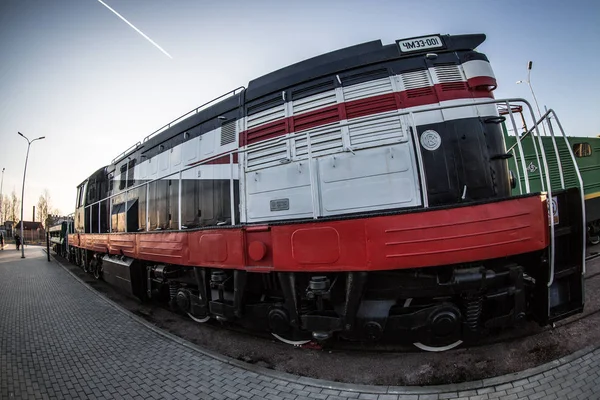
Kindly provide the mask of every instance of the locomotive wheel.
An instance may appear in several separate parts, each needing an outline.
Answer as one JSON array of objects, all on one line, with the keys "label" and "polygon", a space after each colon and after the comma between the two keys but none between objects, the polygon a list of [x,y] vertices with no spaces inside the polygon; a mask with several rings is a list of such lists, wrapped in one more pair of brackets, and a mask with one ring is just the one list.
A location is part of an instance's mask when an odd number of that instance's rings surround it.
[{"label": "locomotive wheel", "polygon": [[88,273],[91,272],[90,260],[88,258],[87,250],[83,249],[80,249],[81,258],[82,262],[82,265],[84,272]]},{"label": "locomotive wheel", "polygon": [[98,261],[97,261],[93,274],[95,279],[99,281],[102,277],[102,266],[100,262]]},{"label": "locomotive wheel", "polygon": [[291,336],[288,338],[285,337],[289,335],[284,334],[280,335],[275,333],[272,333],[273,336],[280,341],[286,344],[287,344],[295,346],[301,346],[310,342],[311,342],[312,339],[301,339]]},{"label": "locomotive wheel", "polygon": [[591,245],[596,245],[600,243],[600,236],[598,235],[594,235],[596,236],[589,236],[588,238]]},{"label": "locomotive wheel", "polygon": [[[439,343],[434,344],[430,343],[431,344],[420,342],[414,342],[413,345],[421,350],[431,352],[442,352],[450,350],[459,346],[464,342],[462,340],[458,340],[447,344],[437,344]],[[404,306],[405,308],[411,305],[413,299],[410,298],[405,300]]]},{"label": "locomotive wheel", "polygon": [[210,320],[210,316],[207,316],[203,318],[199,318],[195,317],[190,313],[188,311],[187,315],[193,320],[199,323],[205,323]]},{"label": "locomotive wheel", "polygon": [[83,265],[82,258],[80,250],[81,249],[75,248],[75,262],[77,266],[81,268]]}]

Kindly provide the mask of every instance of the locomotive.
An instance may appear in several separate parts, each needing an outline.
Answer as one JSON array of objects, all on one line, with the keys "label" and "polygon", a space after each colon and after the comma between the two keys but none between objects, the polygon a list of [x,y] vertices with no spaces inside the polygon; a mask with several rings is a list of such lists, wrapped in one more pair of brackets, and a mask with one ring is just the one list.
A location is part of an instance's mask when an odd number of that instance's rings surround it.
[{"label": "locomotive", "polygon": [[[510,100],[494,100],[493,91],[498,85],[487,57],[474,49],[486,40],[484,34],[456,35],[437,34],[384,44],[377,40],[330,52],[267,74],[188,113],[147,136],[85,179],[77,188],[74,234],[69,235],[69,257],[99,277],[139,298],[163,301],[200,323],[214,319],[273,334],[279,340],[296,345],[334,337],[362,341],[387,339],[411,343],[424,350],[440,351],[476,341],[484,334],[531,319],[545,325],[582,311],[585,256],[582,187],[552,188],[544,151],[537,155],[547,186],[536,192],[528,185],[516,196],[512,191],[521,180],[511,170],[498,107]],[[513,99],[509,101],[532,109],[525,100]]]}]

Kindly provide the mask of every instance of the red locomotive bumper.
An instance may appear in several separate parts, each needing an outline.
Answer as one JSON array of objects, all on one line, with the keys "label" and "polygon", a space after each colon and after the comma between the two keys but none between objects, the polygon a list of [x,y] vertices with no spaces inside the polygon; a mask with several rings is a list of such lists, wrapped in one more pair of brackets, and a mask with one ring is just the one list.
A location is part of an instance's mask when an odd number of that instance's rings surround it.
[{"label": "red locomotive bumper", "polygon": [[488,203],[450,208],[421,210],[389,215],[348,219],[216,229],[208,229],[186,232],[158,232],[68,235],[71,245],[102,253],[121,254],[130,257],[161,263],[218,268],[233,268],[259,272],[282,271],[363,271],[388,270],[447,265],[497,258],[540,250],[549,246],[546,196],[538,194]]}]

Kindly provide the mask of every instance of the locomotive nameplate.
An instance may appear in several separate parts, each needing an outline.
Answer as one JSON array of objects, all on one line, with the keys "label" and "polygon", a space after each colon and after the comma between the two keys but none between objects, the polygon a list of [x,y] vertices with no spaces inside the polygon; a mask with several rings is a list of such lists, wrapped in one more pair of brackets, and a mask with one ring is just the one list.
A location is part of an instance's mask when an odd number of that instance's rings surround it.
[{"label": "locomotive nameplate", "polygon": [[429,36],[409,39],[401,40],[397,41],[401,53],[421,51],[429,49],[439,48],[443,48],[444,44],[439,36],[435,35],[436,36]]},{"label": "locomotive nameplate", "polygon": [[289,210],[289,198],[285,198],[283,199],[279,199],[271,200],[270,203],[270,211],[280,211]]}]

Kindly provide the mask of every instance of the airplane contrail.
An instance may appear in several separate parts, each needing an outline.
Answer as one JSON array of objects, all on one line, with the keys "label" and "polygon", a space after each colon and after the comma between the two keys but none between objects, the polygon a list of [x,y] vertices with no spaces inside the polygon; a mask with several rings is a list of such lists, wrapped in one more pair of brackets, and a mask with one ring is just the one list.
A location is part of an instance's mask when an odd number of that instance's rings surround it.
[{"label": "airplane contrail", "polygon": [[126,19],[116,11],[108,5],[101,0],[97,0],[112,12],[126,23],[146,39],[163,53],[170,58],[173,59],[173,57],[145,34]]}]

